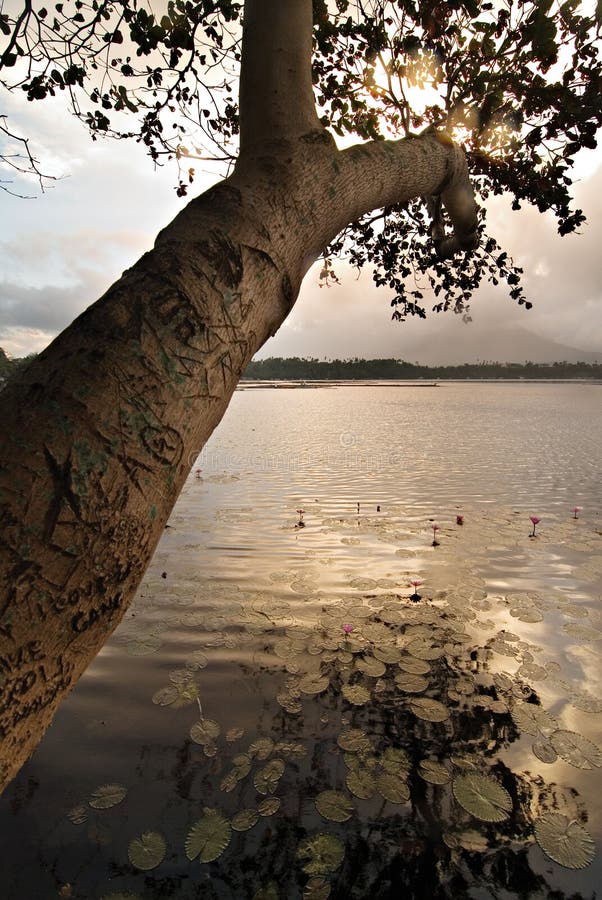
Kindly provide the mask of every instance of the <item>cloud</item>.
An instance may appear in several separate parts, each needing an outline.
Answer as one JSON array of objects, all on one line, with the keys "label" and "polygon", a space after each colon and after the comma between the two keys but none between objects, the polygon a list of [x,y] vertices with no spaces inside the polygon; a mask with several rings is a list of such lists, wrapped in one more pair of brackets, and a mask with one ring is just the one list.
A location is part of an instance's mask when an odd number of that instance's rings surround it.
[{"label": "cloud", "polygon": [[[485,285],[472,302],[474,323],[466,326],[454,315],[431,316],[427,321],[410,320],[403,325],[392,323],[388,289],[376,289],[367,272],[358,281],[351,270],[342,268],[342,287],[320,290],[315,269],[309,272],[294,310],[276,336],[265,345],[260,355],[337,356],[391,356],[428,362],[461,361],[480,358],[504,358],[515,347],[523,359],[553,351],[553,343],[594,352],[602,352],[602,280],[599,253],[602,225],[602,170],[599,151],[581,154],[579,161],[582,180],[576,187],[577,204],[585,210],[589,221],[580,234],[559,238],[553,218],[528,207],[515,214],[505,198],[494,198],[490,205],[491,231],[525,269],[525,286],[536,307],[528,313],[509,299],[503,289]],[[157,233],[185,204],[175,196],[176,169],[168,166],[156,172],[141,146],[127,142],[91,141],[86,131],[67,112],[64,98],[33,105],[10,95],[5,106],[16,130],[31,136],[32,146],[43,167],[66,177],[34,202],[3,196],[4,215],[0,223],[0,252],[4,261],[0,289],[0,345],[15,355],[39,349],[95,299],[152,244]],[[213,176],[205,175],[194,187],[198,192],[211,183]]]}]

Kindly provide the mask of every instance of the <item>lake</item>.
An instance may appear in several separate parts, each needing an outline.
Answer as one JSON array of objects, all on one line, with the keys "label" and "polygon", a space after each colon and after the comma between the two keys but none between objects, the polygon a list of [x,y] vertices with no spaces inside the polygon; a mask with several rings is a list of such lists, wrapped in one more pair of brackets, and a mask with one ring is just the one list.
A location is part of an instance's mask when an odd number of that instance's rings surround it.
[{"label": "lake", "polygon": [[308,898],[592,898],[602,882],[602,476],[602,386],[593,384],[449,384],[427,385],[346,385],[239,389],[212,440],[191,463],[191,471],[141,588],[119,628],[61,708],[38,750],[0,801],[2,844],[0,895],[4,900],[203,898],[265,900]]}]

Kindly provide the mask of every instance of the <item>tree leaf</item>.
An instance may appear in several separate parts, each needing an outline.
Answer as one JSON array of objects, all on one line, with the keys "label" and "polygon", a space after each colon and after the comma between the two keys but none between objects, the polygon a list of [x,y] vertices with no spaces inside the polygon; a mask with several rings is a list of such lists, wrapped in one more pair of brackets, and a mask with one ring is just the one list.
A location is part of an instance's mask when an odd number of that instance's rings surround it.
[{"label": "tree leaf", "polygon": [[220,857],[231,841],[231,823],[217,810],[205,807],[204,814],[191,828],[185,841],[185,851],[188,859],[193,860],[198,856],[202,863],[210,862]]}]

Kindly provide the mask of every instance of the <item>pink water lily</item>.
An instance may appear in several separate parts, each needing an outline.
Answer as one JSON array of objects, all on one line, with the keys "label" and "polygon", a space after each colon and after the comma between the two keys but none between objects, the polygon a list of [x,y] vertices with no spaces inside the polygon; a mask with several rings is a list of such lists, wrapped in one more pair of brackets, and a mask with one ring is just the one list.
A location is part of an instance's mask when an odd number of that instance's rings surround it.
[{"label": "pink water lily", "polygon": [[346,636],[350,634],[354,629],[354,626],[351,624],[342,624],[342,629]]},{"label": "pink water lily", "polygon": [[421,599],[421,597],[418,592],[418,588],[424,583],[419,580],[410,580],[410,585],[414,587],[414,593],[409,597],[415,602]]},{"label": "pink water lily", "polygon": [[572,510],[573,514],[573,518],[576,519],[578,518],[578,514],[582,509],[581,507],[577,506],[575,506]]},{"label": "pink water lily", "polygon": [[541,518],[537,516],[530,516],[530,521],[532,522],[533,526],[533,530],[530,536],[534,537],[535,535],[536,537],[535,532],[536,526],[541,520]]},{"label": "pink water lily", "polygon": [[464,525],[464,515],[460,514],[456,515],[456,524],[460,526]]}]

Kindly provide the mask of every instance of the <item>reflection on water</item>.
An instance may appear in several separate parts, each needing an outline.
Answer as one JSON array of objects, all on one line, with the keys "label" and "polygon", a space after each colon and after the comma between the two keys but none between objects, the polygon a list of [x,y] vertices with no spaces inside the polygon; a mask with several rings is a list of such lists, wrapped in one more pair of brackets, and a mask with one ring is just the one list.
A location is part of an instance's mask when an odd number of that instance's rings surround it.
[{"label": "reflection on water", "polygon": [[[2,898],[362,898],[592,897],[601,879],[602,805],[599,799],[602,729],[600,589],[602,578],[599,387],[568,385],[446,385],[438,389],[379,387],[244,391],[236,395],[229,415],[195,465],[133,607],[58,715],[39,750],[1,800],[3,845]],[[531,514],[541,517],[536,539],[529,538]]]}]

